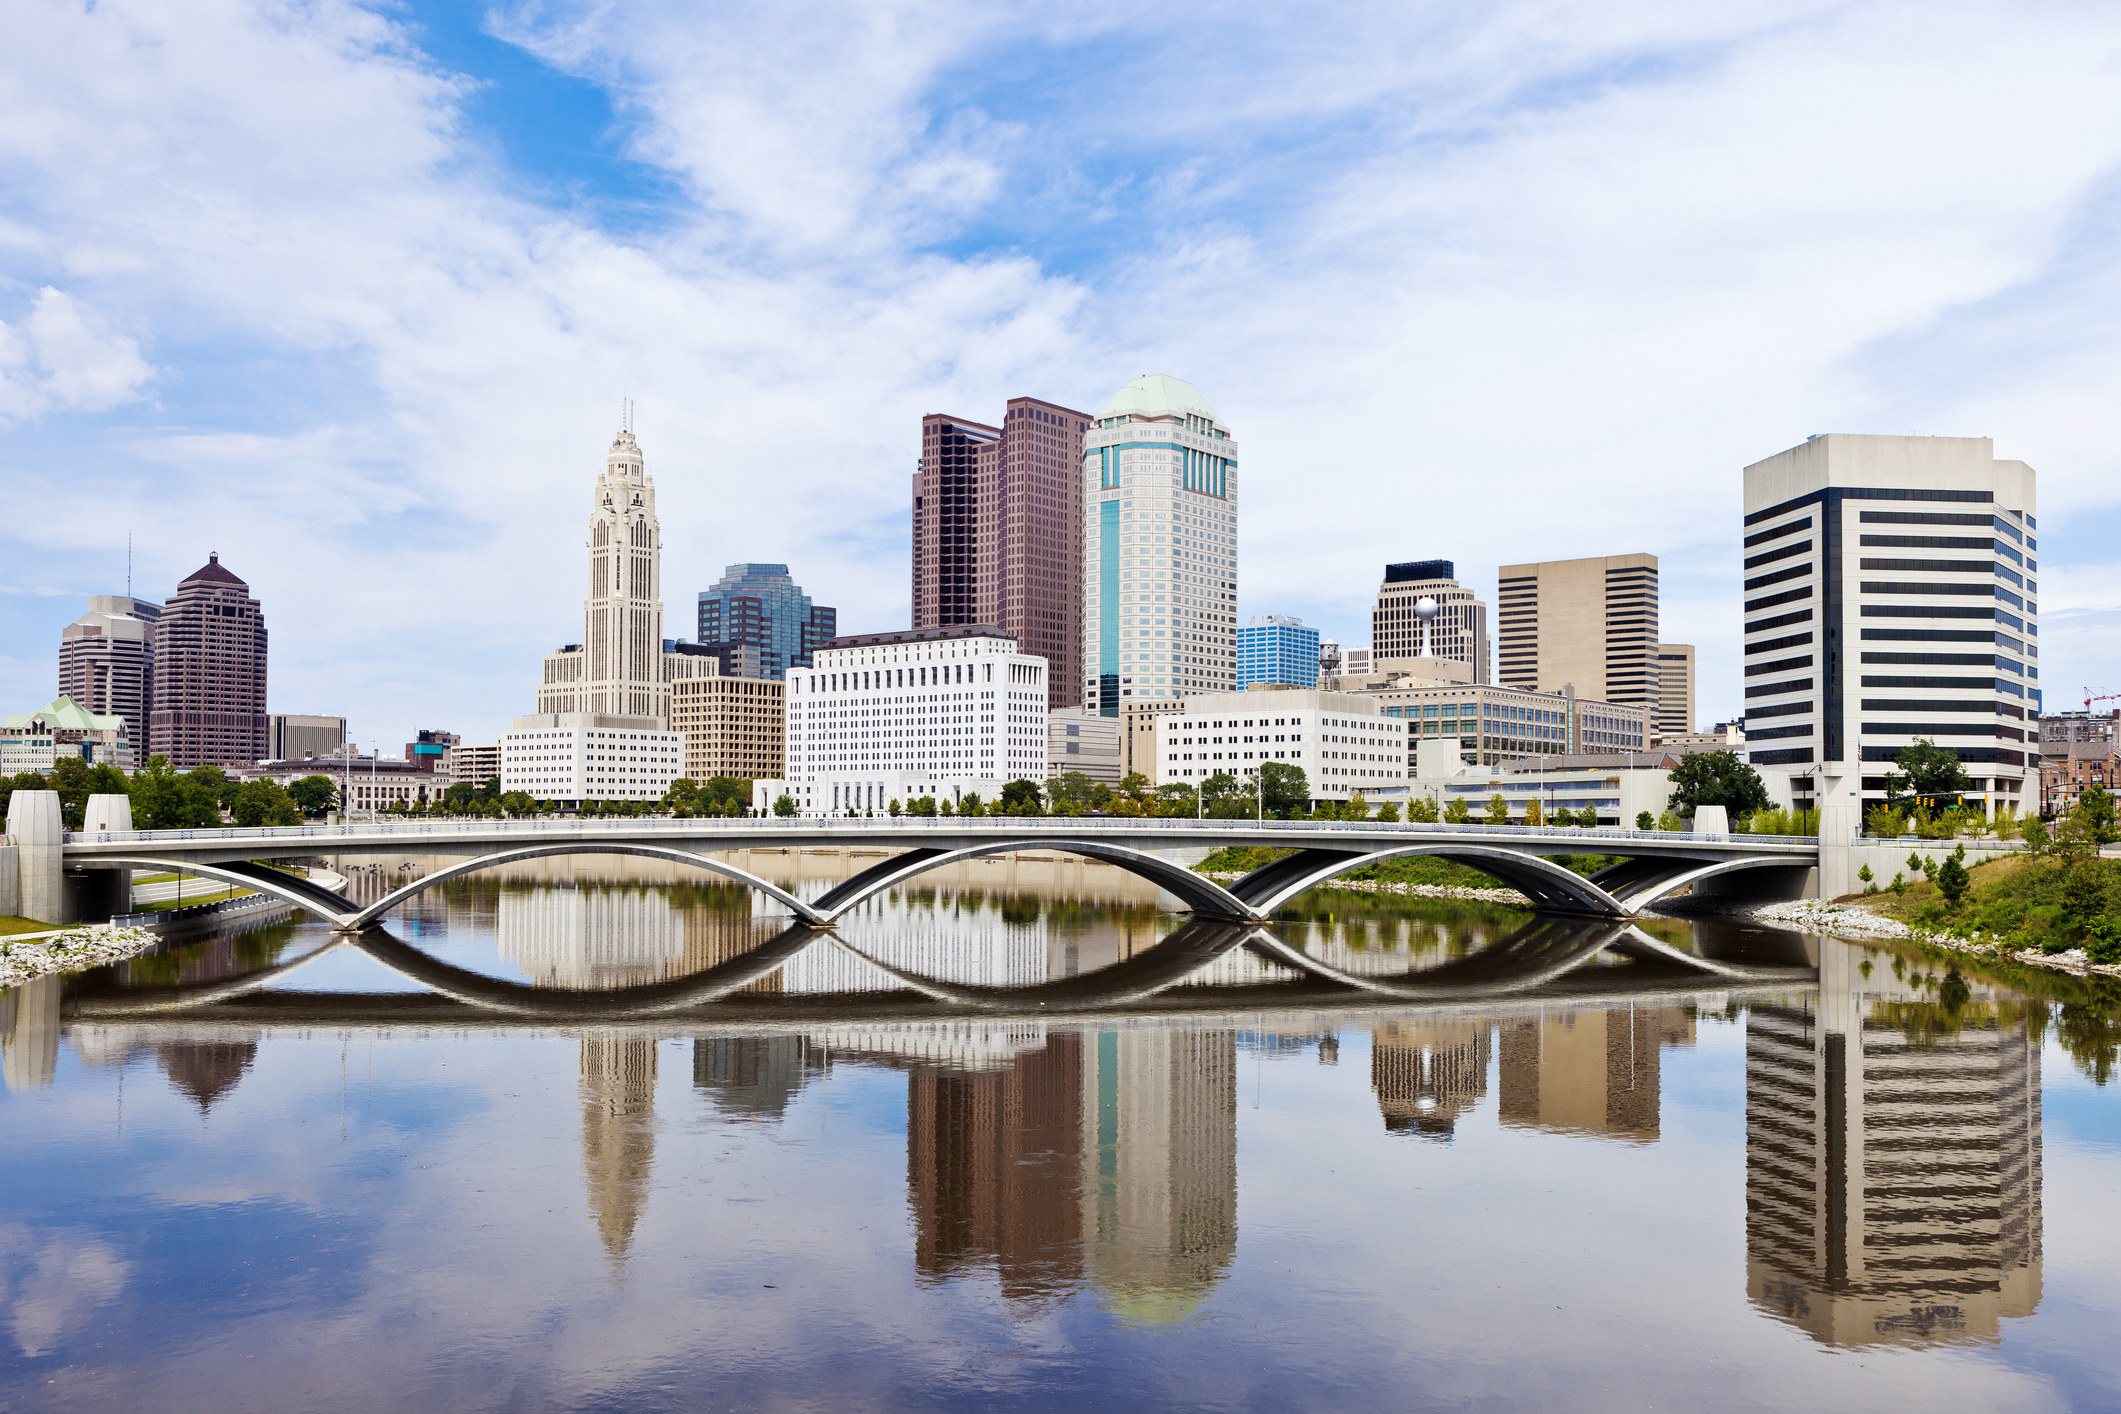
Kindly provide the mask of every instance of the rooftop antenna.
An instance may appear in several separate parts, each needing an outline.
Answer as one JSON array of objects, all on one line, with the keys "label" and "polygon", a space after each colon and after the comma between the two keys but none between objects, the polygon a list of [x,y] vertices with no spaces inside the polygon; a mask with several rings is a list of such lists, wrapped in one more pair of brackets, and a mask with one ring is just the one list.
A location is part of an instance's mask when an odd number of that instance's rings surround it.
[{"label": "rooftop antenna", "polygon": [[128,529],[127,552],[127,596],[129,600],[132,596],[132,532]]}]

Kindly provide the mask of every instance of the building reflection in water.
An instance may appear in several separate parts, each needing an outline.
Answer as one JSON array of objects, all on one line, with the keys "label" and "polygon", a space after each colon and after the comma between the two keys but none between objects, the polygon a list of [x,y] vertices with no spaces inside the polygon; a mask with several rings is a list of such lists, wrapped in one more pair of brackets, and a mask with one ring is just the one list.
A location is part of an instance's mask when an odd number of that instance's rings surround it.
[{"label": "building reflection in water", "polygon": [[1687,1007],[1622,1004],[1604,1008],[1566,1008],[1497,1022],[1476,1017],[1387,1023],[1373,1030],[1371,1083],[1388,1131],[1445,1140],[1487,1094],[1491,1040],[1499,1030],[1498,1119],[1506,1126],[1632,1142],[1653,1142],[1659,1135],[1661,1049],[1694,1041],[1694,1019]]},{"label": "building reflection in water", "polygon": [[1371,1082],[1388,1131],[1444,1140],[1451,1139],[1460,1116],[1471,1111],[1487,1093],[1492,1025],[1481,1019],[1452,1019],[1433,1022],[1391,1022],[1372,1031]]},{"label": "building reflection in water", "polygon": [[654,1149],[654,1103],[657,1074],[656,1042],[612,1033],[585,1034],[580,1041],[580,1096],[582,1107],[582,1150],[590,1213],[607,1253],[615,1260],[625,1257],[646,1199]]},{"label": "building reflection in water", "polygon": [[1904,983],[1878,955],[1868,977],[1859,947],[1822,943],[1820,992],[1814,1008],[1754,1006],[1747,1019],[1747,1295],[1760,1309],[1833,1345],[1906,1344],[1999,1339],[2003,1319],[2032,1315],[2041,1291],[2041,1045],[2020,1004],[1982,994],[1952,975],[1933,994]]},{"label": "building reflection in water", "polygon": [[259,1050],[255,1036],[244,1039],[219,1039],[212,1041],[177,1041],[157,1043],[153,1048],[156,1061],[175,1091],[189,1098],[204,1116],[214,1103],[230,1092],[250,1069]]},{"label": "building reflection in water", "polygon": [[811,1077],[823,1073],[826,1051],[804,1035],[704,1037],[693,1042],[693,1084],[722,1114],[734,1118],[767,1121],[780,1120]]},{"label": "building reflection in water", "polygon": [[55,1078],[60,1026],[61,977],[49,974],[0,991],[0,1074],[10,1092],[50,1086]]}]

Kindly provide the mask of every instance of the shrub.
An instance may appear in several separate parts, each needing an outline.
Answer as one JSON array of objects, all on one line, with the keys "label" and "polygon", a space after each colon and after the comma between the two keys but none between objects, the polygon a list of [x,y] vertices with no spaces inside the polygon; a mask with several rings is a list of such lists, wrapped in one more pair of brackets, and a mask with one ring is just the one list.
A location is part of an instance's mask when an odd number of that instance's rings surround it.
[{"label": "shrub", "polygon": [[1887,888],[1895,894],[1902,894],[1905,890],[1904,874],[1897,872]]},{"label": "shrub", "polygon": [[1948,905],[1954,909],[1958,908],[1964,898],[1970,883],[1970,877],[1964,864],[1965,852],[1964,846],[1960,845],[1936,870],[1936,884]]},{"label": "shrub", "polygon": [[1650,811],[1645,810],[1638,812],[1635,821],[1635,828],[1644,831],[1650,831],[1658,828],[1656,817]]}]

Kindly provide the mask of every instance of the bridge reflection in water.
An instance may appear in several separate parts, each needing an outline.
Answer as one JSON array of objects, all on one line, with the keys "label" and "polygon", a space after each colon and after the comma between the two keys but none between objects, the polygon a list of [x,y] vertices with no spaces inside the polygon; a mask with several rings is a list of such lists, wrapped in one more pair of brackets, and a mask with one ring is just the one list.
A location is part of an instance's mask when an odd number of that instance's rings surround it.
[{"label": "bridge reflection in water", "polygon": [[[1128,1323],[1185,1319],[1227,1275],[1238,1243],[1238,1058],[1303,1051],[1331,1064],[1348,1033],[1369,1033],[1368,1084],[1386,1132],[1449,1144],[1490,1104],[1497,1125],[1581,1143],[1658,1143],[1666,1050],[1693,1045],[1703,1012],[1743,1018],[1746,1061],[1745,1294],[1759,1312],[1833,1346],[1991,1341],[2041,1297],[2039,1007],[1960,979],[1909,975],[1893,954],[1754,930],[1704,925],[1691,953],[1622,923],[1474,914],[1441,937],[1418,919],[1378,919],[1326,934],[1294,919],[1277,932],[1109,908],[1090,929],[1060,910],[936,892],[871,902],[845,940],[787,928],[727,890],[462,889],[424,899],[402,932],[340,941],[434,990],[392,993],[299,992],[301,966],[329,954],[221,941],[74,982],[33,984],[0,997],[8,1088],[49,1084],[62,1031],[90,1065],[148,1053],[202,1114],[240,1084],[273,1031],[560,1027],[577,1037],[585,1204],[609,1259],[626,1262],[654,1183],[662,1043],[690,1037],[693,1091],[727,1119],[772,1126],[841,1066],[906,1074],[906,1190],[916,1273],[929,1283],[989,1272],[1010,1304],[1036,1309],[1087,1287]],[[472,973],[411,946],[483,929],[526,983]]]}]

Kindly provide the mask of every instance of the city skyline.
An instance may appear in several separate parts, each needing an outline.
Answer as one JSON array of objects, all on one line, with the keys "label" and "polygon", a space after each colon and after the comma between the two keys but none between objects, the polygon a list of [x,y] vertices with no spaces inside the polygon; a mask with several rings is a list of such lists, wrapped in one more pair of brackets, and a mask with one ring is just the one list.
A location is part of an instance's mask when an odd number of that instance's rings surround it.
[{"label": "city skyline", "polygon": [[[69,468],[9,524],[0,683],[15,707],[49,700],[49,641],[95,595],[132,591],[156,601],[213,546],[235,559],[279,626],[271,711],[346,713],[361,740],[401,741],[446,699],[467,737],[489,738],[517,711],[515,682],[573,614],[571,576],[542,573],[578,535],[576,459],[631,393],[659,462],[673,603],[737,560],[785,562],[857,632],[910,624],[904,537],[910,427],[925,410],[996,408],[1023,389],[1085,407],[1121,378],[1160,367],[1212,391],[1254,459],[1240,616],[1279,612],[1361,645],[1372,584],[1340,567],[1448,554],[1492,604],[1496,564],[1641,550],[1663,562],[1665,637],[1700,647],[1699,725],[1738,711],[1740,581],[1726,530],[1743,466],[1816,431],[1984,435],[2042,470],[2050,519],[2045,653],[2050,708],[2107,679],[2100,649],[2121,621],[2116,474],[2099,407],[2120,351],[2082,328],[2120,262],[2097,214],[2098,182],[2121,148],[2121,85],[2095,65],[2121,20],[2092,12],[2027,21],[1971,6],[1912,46],[1906,20],[1862,4],[1771,24],[1733,15],[1602,29],[1580,19],[1527,45],[1525,14],[1502,6],[1458,33],[1425,16],[1370,16],[1362,43],[1327,54],[1283,42],[1304,12],[1242,18],[1200,40],[1168,16],[1127,32],[1096,18],[1060,43],[1007,17],[802,54],[741,18],[630,15],[577,42],[565,16],[498,14],[473,24],[417,5],[388,16],[327,12],[270,33],[230,15],[34,11],[12,53],[5,128],[55,136],[15,162],[18,226],[0,296],[0,457],[22,473]],[[1045,99],[989,76],[995,56],[1057,56],[1126,73],[1181,50],[1226,84],[1275,95],[1270,110],[1163,95],[1122,130],[1085,98]],[[1872,102],[1855,118],[1756,114],[1826,51]],[[155,181],[91,183],[84,173],[177,168],[198,153],[205,205]],[[758,54],[746,75],[678,60],[706,42]],[[244,89],[236,68],[301,76],[289,97]],[[1691,178],[1736,148],[1745,189]],[[183,65],[135,68],[164,41],[183,44]],[[209,207],[264,237],[229,243]],[[109,72],[92,98],[62,76]],[[822,107],[778,103],[785,83]]]}]

